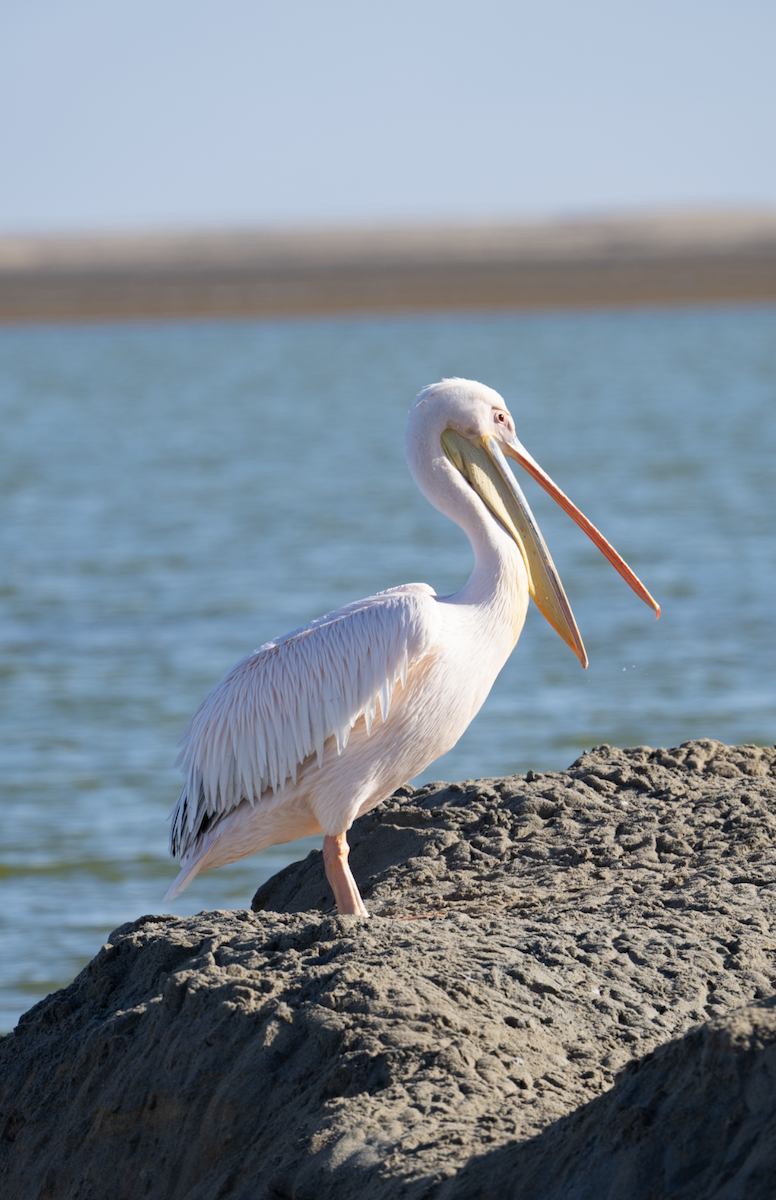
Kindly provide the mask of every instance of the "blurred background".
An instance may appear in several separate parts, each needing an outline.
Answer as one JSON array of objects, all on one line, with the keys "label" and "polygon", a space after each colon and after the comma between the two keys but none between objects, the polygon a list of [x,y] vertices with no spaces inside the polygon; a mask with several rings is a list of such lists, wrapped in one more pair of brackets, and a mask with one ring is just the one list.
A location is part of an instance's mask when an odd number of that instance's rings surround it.
[{"label": "blurred background", "polygon": [[[676,745],[690,737],[773,744],[776,659],[773,631],[776,416],[776,11],[770,3],[500,3],[297,4],[136,2],[0,3],[0,791],[0,1031],[49,990],[68,982],[118,924],[155,910],[177,869],[167,856],[167,815],[177,797],[176,742],[194,708],[235,660],[272,636],[376,589],[418,578],[445,594],[463,584],[472,561],[464,537],[418,495],[404,465],[403,424],[414,393],[445,374],[479,378],[503,392],[527,448],[619,549],[664,607],[658,624],[565,516],[525,482],[591,656],[587,673],[535,610],[489,701],[457,747],[421,777],[451,779],[562,769],[592,744]],[[172,906],[177,913],[246,905],[266,876],[318,843],[308,839],[201,877]]]},{"label": "blurred background", "polygon": [[776,201],[773,52],[776,12],[768,0],[655,0],[648,6],[628,0],[544,0],[542,4],[508,0],[395,0],[390,4],[302,0],[288,6],[250,0],[137,0],[130,6],[100,0],[26,0],[24,6],[4,0],[0,4],[0,118],[3,139],[0,228],[16,231],[345,222],[362,223],[555,215],[602,209],[771,205]]}]

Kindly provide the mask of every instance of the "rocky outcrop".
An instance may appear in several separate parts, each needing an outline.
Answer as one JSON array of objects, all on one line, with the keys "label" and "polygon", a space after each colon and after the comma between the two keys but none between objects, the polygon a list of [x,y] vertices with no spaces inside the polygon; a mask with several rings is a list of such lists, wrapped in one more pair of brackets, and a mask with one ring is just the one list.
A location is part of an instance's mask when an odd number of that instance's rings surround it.
[{"label": "rocky outcrop", "polygon": [[404,790],[353,828],[351,864],[374,919],[334,917],[318,853],[285,870],[257,892],[253,911],[204,913],[187,919],[147,916],[120,928],[73,984],[34,1007],[0,1046],[0,1177],[5,1198],[234,1198],[463,1197],[732,1199],[771,1197],[776,1176],[776,941],[772,935],[776,897],[776,751],[701,741],[669,751],[597,749],[563,772]]}]

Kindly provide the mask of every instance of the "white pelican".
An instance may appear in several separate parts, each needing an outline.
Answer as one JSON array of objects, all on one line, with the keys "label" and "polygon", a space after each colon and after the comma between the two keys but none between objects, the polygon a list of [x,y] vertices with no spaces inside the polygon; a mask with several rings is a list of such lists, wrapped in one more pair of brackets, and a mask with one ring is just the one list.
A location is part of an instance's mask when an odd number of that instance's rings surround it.
[{"label": "white pelican", "polygon": [[181,871],[164,899],[178,895],[199,872],[219,867],[270,846],[322,831],[324,867],[340,913],[369,916],[348,865],[347,833],[352,823],[454,746],[482,705],[522,631],[530,595],[585,668],[588,659],[555,567],[521,490],[504,457],[513,458],[536,479],[592,539],[638,595],[660,615],[658,605],[618,554],[535,462],[516,437],[513,419],[499,393],[477,382],[451,378],[423,389],[410,409],[406,443],[410,471],[426,499],[465,531],[474,550],[475,566],[465,586],[456,594],[439,598],[427,584],[415,583],[392,588],[348,605],[264,645],[235,665],[196,711],[183,736],[178,761],[186,780],[172,815],[170,853],[181,858]]}]

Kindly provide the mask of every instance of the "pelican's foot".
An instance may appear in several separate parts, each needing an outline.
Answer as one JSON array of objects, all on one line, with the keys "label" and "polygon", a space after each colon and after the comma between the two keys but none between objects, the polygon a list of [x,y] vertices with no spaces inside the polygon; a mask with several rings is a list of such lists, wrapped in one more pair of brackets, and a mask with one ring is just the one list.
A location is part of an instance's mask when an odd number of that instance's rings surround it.
[{"label": "pelican's foot", "polygon": [[348,864],[349,848],[345,833],[335,835],[325,835],[323,845],[323,857],[326,876],[333,892],[339,915],[358,915],[364,917],[370,916],[365,906]]}]

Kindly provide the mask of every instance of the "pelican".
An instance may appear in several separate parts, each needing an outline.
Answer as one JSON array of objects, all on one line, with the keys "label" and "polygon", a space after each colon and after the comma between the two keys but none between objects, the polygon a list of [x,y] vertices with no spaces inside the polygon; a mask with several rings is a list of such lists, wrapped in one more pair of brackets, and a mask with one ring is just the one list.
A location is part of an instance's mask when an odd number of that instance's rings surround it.
[{"label": "pelican", "polygon": [[198,708],[183,734],[178,763],[186,780],[171,816],[170,852],[182,866],[165,899],[176,897],[198,873],[230,863],[272,845],[323,832],[323,864],[340,914],[369,916],[348,863],[347,833],[356,818],[366,813],[455,745],[482,705],[521,633],[530,597],[586,668],[588,658],[554,564],[520,487],[505,459],[509,456],[534,477],[587,534],[641,599],[660,615],[659,606],[616,551],[552,481],[517,439],[513,418],[499,393],[481,383],[449,378],[420,391],[409,413],[406,438],[408,464],[415,482],[429,502],[463,529],[472,544],[475,568],[461,591],[441,598],[424,582],[394,587],[345,606],[262,646],[236,664]]}]

